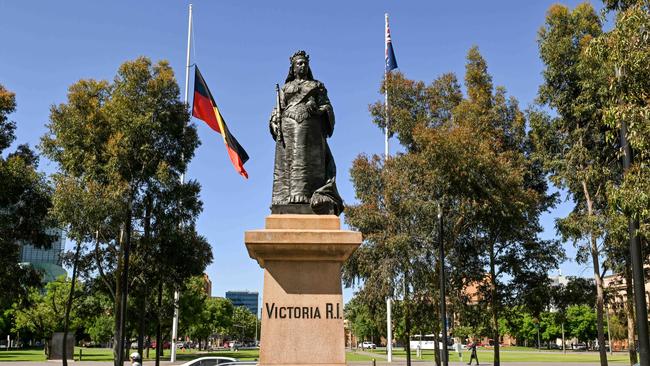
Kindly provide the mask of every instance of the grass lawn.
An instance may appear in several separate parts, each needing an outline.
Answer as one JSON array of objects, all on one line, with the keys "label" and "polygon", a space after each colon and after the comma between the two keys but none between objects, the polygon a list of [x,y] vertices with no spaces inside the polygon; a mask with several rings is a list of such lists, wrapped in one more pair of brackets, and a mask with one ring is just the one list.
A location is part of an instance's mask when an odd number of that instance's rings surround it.
[{"label": "grass lawn", "polygon": [[[348,351],[346,349],[346,361],[372,361],[373,357],[362,354],[357,353]],[[384,359],[380,357],[374,358],[378,361],[384,361]]]},{"label": "grass lawn", "polygon": [[[520,347],[507,347],[501,351],[501,362],[554,362],[563,363],[586,362],[599,362],[599,355],[594,352],[573,352],[569,351],[566,355],[561,352],[553,351],[545,351],[539,352],[535,349]],[[204,356],[215,356],[232,357],[241,360],[257,360],[259,356],[259,350],[242,350],[235,352],[230,351],[204,352],[198,352],[194,350],[179,351],[177,353],[177,359],[182,361],[189,360]],[[45,361],[43,349],[24,349],[20,350],[0,351],[0,361]],[[87,348],[75,347],[75,360],[79,360],[79,352],[82,351],[82,360],[87,361],[113,361],[112,350],[104,348]],[[346,361],[371,361],[373,357],[352,352],[346,352]],[[482,349],[477,352],[480,362],[493,362],[493,351],[489,349]],[[628,363],[628,353],[618,353],[608,357],[609,361],[615,363]],[[424,350],[422,359],[426,361],[433,361],[433,350]],[[396,357],[405,358],[405,350],[397,348],[393,353]],[[458,361],[458,355],[450,351],[450,361]],[[169,360],[170,350],[165,350],[162,360]],[[155,359],[155,351],[150,349],[148,360]],[[466,351],[463,354],[463,361],[468,362],[470,353]],[[379,355],[385,355],[384,349],[370,351]],[[412,354],[413,360],[418,360],[414,351]],[[383,361],[384,357],[377,357],[377,361]]]},{"label": "grass lawn", "polygon": [[[256,360],[259,356],[259,350],[242,350],[235,352],[228,351],[208,352],[210,353],[202,352],[200,353],[194,350],[177,351],[177,360],[189,360],[204,356],[217,356],[230,357],[242,360]],[[0,351],[0,362],[5,361],[45,361],[45,355],[43,349],[22,349],[20,350]],[[75,347],[74,356],[74,360],[79,360],[79,356],[81,351],[83,361],[113,361],[113,356],[112,349],[104,348],[95,348]],[[164,350],[161,360],[169,360],[170,356],[170,350]],[[155,350],[149,350],[149,357],[144,360],[154,360],[156,354]]]},{"label": "grass lawn", "polygon": [[10,350],[8,351],[4,350],[0,350],[0,361],[44,361],[45,359],[44,351],[41,349],[23,349],[19,350]]},{"label": "grass lawn", "polygon": [[[568,351],[564,355],[562,351],[552,350],[549,351],[545,350],[539,351],[535,348],[519,347],[505,347],[500,350],[500,357],[502,362],[553,362],[564,363],[587,362],[599,362],[599,355],[595,352],[578,352]],[[493,362],[493,349],[480,349],[478,352],[478,358],[480,362]],[[629,362],[628,353],[616,353],[612,356],[608,356],[608,361],[615,363],[625,363]],[[433,361],[433,350],[422,350],[422,360]],[[399,348],[393,350],[393,355],[402,358],[406,357],[405,349]],[[460,361],[456,352],[449,351],[450,361]],[[466,362],[469,360],[470,352],[464,350],[462,359]],[[379,350],[372,350],[371,352],[383,355],[387,354],[384,348]],[[416,356],[416,352],[412,351],[411,355],[413,360],[419,360]]]}]

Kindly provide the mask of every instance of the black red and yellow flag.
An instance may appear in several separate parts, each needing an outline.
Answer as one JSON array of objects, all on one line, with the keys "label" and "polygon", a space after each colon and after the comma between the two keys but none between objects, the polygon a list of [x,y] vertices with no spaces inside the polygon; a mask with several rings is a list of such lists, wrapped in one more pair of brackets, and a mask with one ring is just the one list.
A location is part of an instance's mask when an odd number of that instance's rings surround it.
[{"label": "black red and yellow flag", "polygon": [[244,168],[244,163],[250,158],[246,152],[236,139],[230,132],[219,110],[209,89],[198,68],[195,65],[195,76],[192,114],[193,116],[204,121],[214,130],[222,135],[229,156],[236,170],[244,177],[248,179],[248,174]]}]

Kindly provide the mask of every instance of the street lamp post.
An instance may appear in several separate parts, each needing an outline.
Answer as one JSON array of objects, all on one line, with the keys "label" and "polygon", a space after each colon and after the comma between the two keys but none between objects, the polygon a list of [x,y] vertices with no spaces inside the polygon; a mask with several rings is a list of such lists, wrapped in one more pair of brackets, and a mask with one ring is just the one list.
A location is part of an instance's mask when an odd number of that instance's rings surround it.
[{"label": "street lamp post", "polygon": [[[638,348],[640,361],[639,366],[650,366],[650,346],[648,326],[648,317],[645,293],[645,282],[642,249],[637,234],[639,223],[634,217],[630,217],[628,224],[630,248],[630,257],[632,264],[633,281],[638,342],[639,342]],[[620,138],[620,142],[623,152],[623,166],[624,174],[629,169],[632,162],[632,153],[631,148],[627,139],[627,128],[625,119],[621,117]],[[619,88],[619,105],[622,101],[622,97],[620,94],[622,91],[622,77],[623,75],[621,66],[616,66],[615,72]]]}]

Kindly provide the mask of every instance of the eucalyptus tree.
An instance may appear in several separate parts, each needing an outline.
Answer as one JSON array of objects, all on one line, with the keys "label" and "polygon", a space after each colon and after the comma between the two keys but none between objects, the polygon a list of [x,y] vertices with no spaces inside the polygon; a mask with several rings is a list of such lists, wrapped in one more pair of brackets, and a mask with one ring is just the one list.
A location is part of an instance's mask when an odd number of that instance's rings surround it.
[{"label": "eucalyptus tree", "polygon": [[507,97],[504,87],[494,88],[485,61],[475,46],[468,52],[465,79],[468,97],[454,109],[454,116],[457,124],[471,128],[488,146],[483,155],[490,168],[480,171],[482,180],[474,197],[480,198],[481,204],[475,208],[476,224],[473,229],[474,241],[482,250],[482,255],[487,266],[487,276],[478,288],[488,302],[491,314],[491,327],[495,341],[494,358],[495,365],[500,364],[499,345],[499,311],[503,305],[521,303],[529,308],[539,307],[539,294],[545,292],[548,270],[557,267],[565,255],[558,241],[539,239],[541,231],[540,216],[555,204],[556,196],[549,194],[540,161],[534,155],[535,150],[526,131],[526,119],[514,97]]},{"label": "eucalyptus tree", "polygon": [[[115,340],[115,365],[121,365],[124,358],[122,344],[125,334],[127,296],[134,271],[129,269],[132,243],[147,246],[154,236],[152,227],[158,225],[157,248],[146,247],[149,251],[166,257],[151,258],[176,267],[158,267],[158,272],[170,269],[173,287],[187,279],[187,272],[180,269],[178,261],[187,260],[186,254],[203,255],[192,269],[195,273],[200,266],[200,272],[211,259],[209,244],[195,231],[194,221],[201,209],[198,193],[201,187],[195,181],[180,185],[179,180],[199,143],[195,127],[188,123],[189,117],[186,107],[179,99],[179,89],[171,68],[165,60],[153,65],[148,58],[142,57],[121,65],[113,81],[81,80],[70,87],[66,102],[52,107],[47,135],[43,136],[41,145],[45,154],[59,165],[60,172],[53,177],[57,185],[55,207],[60,219],[78,241],[92,243],[96,269],[114,300]],[[161,213],[160,222],[152,223],[153,211]],[[139,276],[145,263],[140,262],[135,274]],[[177,249],[179,253],[170,253],[169,245]],[[136,246],[134,254],[142,254]]]},{"label": "eucalyptus tree", "polygon": [[[602,35],[602,26],[600,18],[589,4],[579,4],[573,11],[562,5],[553,5],[548,11],[545,24],[539,31],[539,45],[540,55],[545,67],[543,73],[544,80],[539,90],[538,102],[558,112],[554,118],[541,114],[531,115],[538,154],[543,161],[551,181],[558,187],[566,190],[575,205],[572,211],[567,217],[557,220],[557,227],[564,240],[571,241],[578,247],[578,261],[583,262],[591,261],[597,292],[596,302],[598,339],[599,344],[604,344],[603,307],[604,297],[601,261],[602,249],[608,218],[608,199],[606,194],[608,182],[614,181],[621,173],[617,161],[617,144],[606,136],[608,128],[602,124],[603,112],[603,97],[607,92],[607,86],[602,83],[607,70],[589,63],[587,51],[591,42]],[[600,347],[600,365],[607,365],[606,350]]]},{"label": "eucalyptus tree", "polygon": [[0,312],[5,312],[16,300],[28,298],[30,286],[40,286],[40,275],[32,267],[20,265],[21,243],[30,243],[37,247],[49,247],[55,238],[48,230],[56,226],[49,215],[52,190],[44,175],[37,171],[39,158],[27,145],[20,145],[13,151],[8,151],[15,138],[16,122],[9,120],[9,115],[16,110],[15,94],[0,84],[0,254],[0,287],[2,291],[0,298]]},{"label": "eucalyptus tree", "polygon": [[[605,137],[611,141],[623,140],[623,133],[630,150],[623,149],[622,160],[626,154],[631,163],[619,179],[612,179],[607,190],[610,220],[608,227],[608,240],[611,265],[616,272],[624,275],[627,289],[626,314],[628,325],[628,340],[633,344],[637,325],[641,334],[647,334],[646,322],[636,324],[633,297],[635,292],[632,287],[632,256],[645,258],[644,264],[639,264],[636,268],[643,268],[648,262],[647,238],[650,234],[650,167],[650,103],[647,98],[650,84],[650,2],[635,0],[605,0],[606,9],[615,15],[613,28],[592,41],[586,52],[585,63],[595,69],[602,70],[601,88],[606,91],[601,95],[602,114],[601,125],[606,132]],[[639,337],[641,344],[638,349],[646,354],[641,356],[642,362],[648,362],[648,336]],[[636,308],[636,320],[645,318],[646,308],[638,302]],[[635,351],[630,347],[630,363],[635,364],[637,360]],[[634,287],[639,292],[643,292],[644,284],[635,282]],[[641,245],[641,255],[631,252]],[[634,247],[630,236],[636,237]]]},{"label": "eucalyptus tree", "polygon": [[[442,208],[446,235],[442,240],[449,255],[446,271],[450,273],[450,292],[459,299],[451,301],[464,306],[469,299],[463,295],[469,285],[478,283],[482,299],[487,302],[491,313],[490,327],[496,342],[499,338],[498,321],[500,308],[504,302],[533,289],[545,275],[547,270],[556,266],[563,255],[559,242],[539,240],[539,216],[555,203],[555,197],[548,194],[540,163],[533,156],[533,148],[525,131],[525,119],[514,98],[507,98],[503,88],[494,88],[485,62],[475,47],[469,51],[465,78],[468,96],[463,98],[457,78],[451,74],[443,75],[428,86],[423,82],[412,81],[397,73],[389,80],[391,131],[396,134],[405,151],[387,160],[362,155],[354,161],[351,174],[359,203],[348,207],[346,217],[349,224],[364,233],[365,242],[345,266],[345,279],[350,283],[357,278],[363,280],[362,299],[377,303],[395,290],[404,296],[406,321],[409,317],[410,301],[421,307],[437,302],[438,250],[438,214]],[[380,127],[385,126],[385,111],[379,103],[370,107],[373,120]],[[495,349],[495,364],[499,363],[498,345]],[[430,309],[427,319],[431,319],[436,310]],[[410,332],[406,322],[406,336]]]}]

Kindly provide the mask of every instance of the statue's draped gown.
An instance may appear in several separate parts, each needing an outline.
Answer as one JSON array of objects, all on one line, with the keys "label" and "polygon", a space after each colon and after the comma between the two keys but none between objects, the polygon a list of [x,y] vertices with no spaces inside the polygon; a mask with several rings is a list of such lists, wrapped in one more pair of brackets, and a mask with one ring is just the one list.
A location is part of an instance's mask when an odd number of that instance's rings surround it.
[{"label": "statue's draped gown", "polygon": [[273,135],[276,142],[272,205],[311,203],[312,209],[325,201],[335,204],[336,215],[342,211],[342,201],[336,189],[335,181],[336,167],[326,139],[332,135],[335,121],[332,107],[323,84],[315,80],[297,80],[293,79],[284,85],[280,94],[282,110],[281,123],[282,137]]}]

